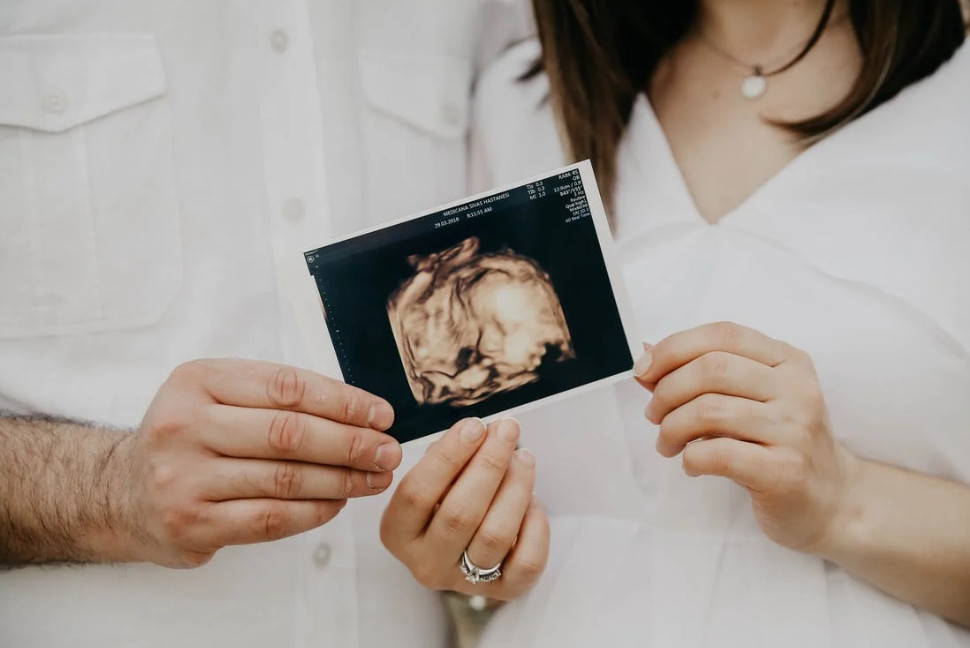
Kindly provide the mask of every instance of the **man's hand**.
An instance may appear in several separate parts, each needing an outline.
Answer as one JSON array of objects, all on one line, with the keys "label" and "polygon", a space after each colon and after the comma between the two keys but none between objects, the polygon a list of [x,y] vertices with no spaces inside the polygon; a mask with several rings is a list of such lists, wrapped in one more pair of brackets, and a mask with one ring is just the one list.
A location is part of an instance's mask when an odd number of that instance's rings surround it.
[{"label": "man's hand", "polygon": [[202,566],[222,547],[277,540],[321,526],[337,515],[349,498],[378,494],[388,487],[403,454],[397,441],[382,432],[390,427],[394,414],[389,404],[358,389],[319,375],[284,366],[248,361],[210,360],[190,362],[177,368],[155,397],[138,432],[117,449],[115,466],[124,473],[121,506],[127,559],[175,567]]},{"label": "man's hand", "polygon": [[[518,423],[510,419],[495,423],[488,429],[477,419],[461,421],[431,446],[423,458],[402,480],[383,515],[380,537],[388,550],[408,567],[419,582],[433,589],[454,591],[508,601],[530,590],[544,571],[548,555],[550,530],[546,514],[534,497],[535,465],[531,452],[516,449],[519,433]],[[472,584],[465,580],[460,567],[464,551],[475,565],[487,570],[501,564],[501,576],[493,582]]]}]

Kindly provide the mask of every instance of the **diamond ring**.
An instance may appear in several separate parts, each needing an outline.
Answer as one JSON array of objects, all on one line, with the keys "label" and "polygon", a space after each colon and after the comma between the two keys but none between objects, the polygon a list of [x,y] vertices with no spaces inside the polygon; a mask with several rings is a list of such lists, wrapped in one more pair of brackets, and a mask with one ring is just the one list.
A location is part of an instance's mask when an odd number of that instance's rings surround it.
[{"label": "diamond ring", "polygon": [[489,569],[483,569],[478,566],[470,559],[466,551],[463,552],[460,564],[460,568],[467,581],[473,584],[493,582],[501,577],[501,563]]}]

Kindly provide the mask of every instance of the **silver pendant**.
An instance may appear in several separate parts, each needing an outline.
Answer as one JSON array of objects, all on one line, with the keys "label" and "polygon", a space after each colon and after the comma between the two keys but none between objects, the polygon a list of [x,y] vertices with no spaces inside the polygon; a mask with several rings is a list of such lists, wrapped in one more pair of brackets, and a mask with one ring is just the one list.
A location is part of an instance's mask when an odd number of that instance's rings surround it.
[{"label": "silver pendant", "polygon": [[757,99],[763,96],[767,90],[767,80],[759,68],[756,68],[751,76],[744,79],[741,86],[741,93],[743,97],[749,100]]}]

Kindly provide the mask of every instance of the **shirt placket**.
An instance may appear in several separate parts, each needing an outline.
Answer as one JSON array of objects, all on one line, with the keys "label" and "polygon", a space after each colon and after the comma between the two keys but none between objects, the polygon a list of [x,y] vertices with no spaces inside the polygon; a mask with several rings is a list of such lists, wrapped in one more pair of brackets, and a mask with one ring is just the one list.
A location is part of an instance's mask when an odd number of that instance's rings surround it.
[{"label": "shirt placket", "polygon": [[[328,203],[322,113],[313,40],[305,0],[250,0],[256,39],[260,118],[269,227],[275,249],[299,251],[325,242],[332,234],[332,217]],[[320,529],[303,534],[298,540],[303,568],[299,570],[294,610],[294,619],[299,648],[338,647],[355,648],[358,644],[355,550],[349,512],[345,512]],[[286,301],[289,290],[279,285],[280,309],[291,308]]]}]

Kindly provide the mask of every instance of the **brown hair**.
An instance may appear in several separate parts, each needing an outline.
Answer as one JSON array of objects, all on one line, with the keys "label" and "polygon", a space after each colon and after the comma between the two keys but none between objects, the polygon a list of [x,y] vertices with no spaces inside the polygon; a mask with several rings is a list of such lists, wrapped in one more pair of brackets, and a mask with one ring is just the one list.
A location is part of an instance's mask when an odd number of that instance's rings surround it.
[{"label": "brown hair", "polygon": [[[526,77],[545,71],[550,81],[552,102],[570,157],[574,160],[590,159],[595,167],[605,201],[610,207],[616,174],[616,154],[638,95],[646,90],[661,59],[689,32],[698,11],[698,0],[671,0],[663,3],[647,0],[532,0],[544,54]],[[906,87],[931,74],[954,54],[966,37],[966,24],[960,0],[850,0],[850,17],[864,57],[863,66],[853,88],[839,104],[821,114],[799,122],[779,124],[807,143],[822,137],[889,100]],[[834,0],[829,0],[817,33],[800,56],[808,52],[831,16]]]}]

